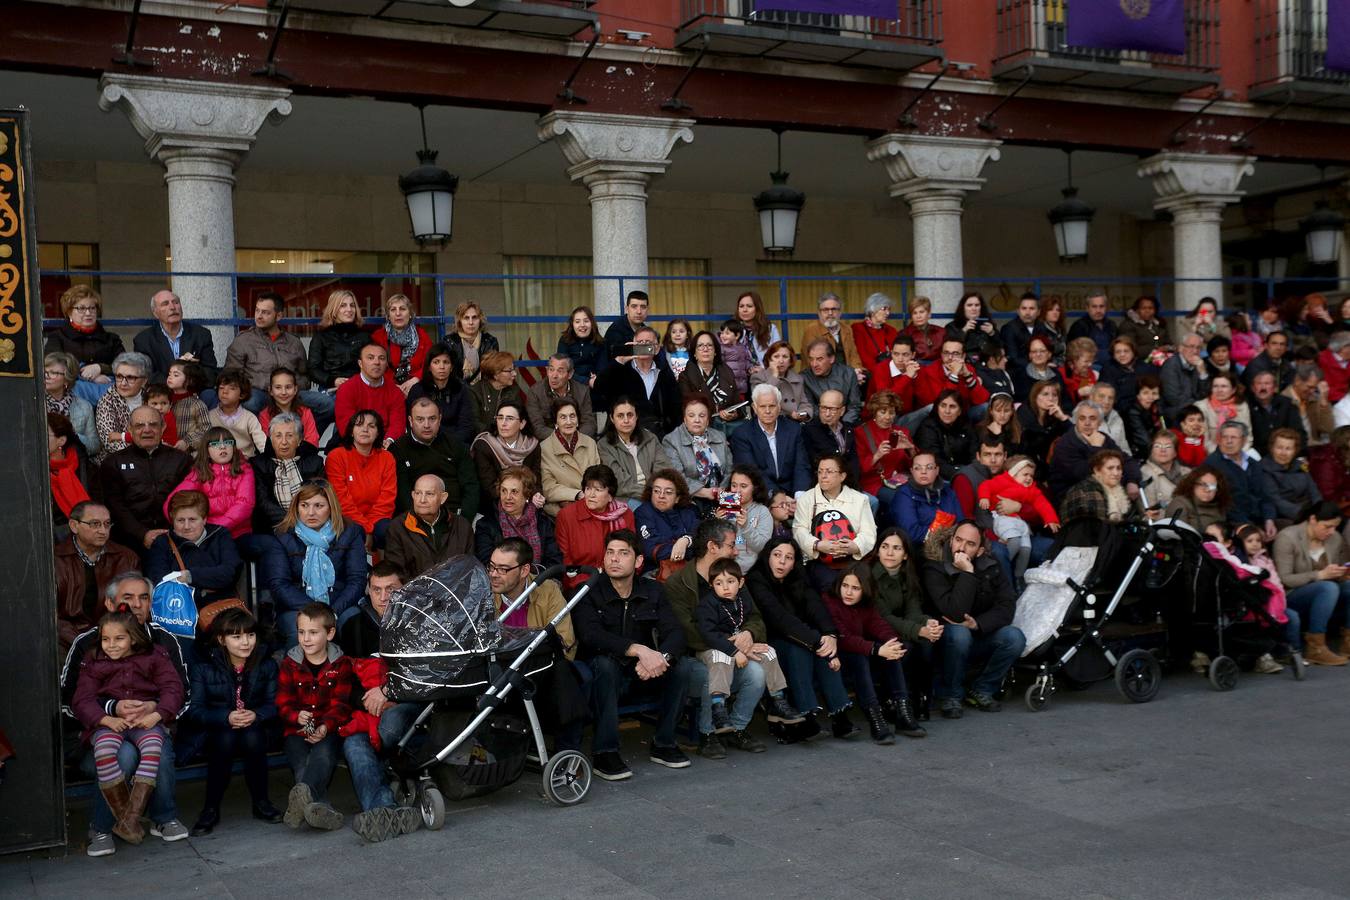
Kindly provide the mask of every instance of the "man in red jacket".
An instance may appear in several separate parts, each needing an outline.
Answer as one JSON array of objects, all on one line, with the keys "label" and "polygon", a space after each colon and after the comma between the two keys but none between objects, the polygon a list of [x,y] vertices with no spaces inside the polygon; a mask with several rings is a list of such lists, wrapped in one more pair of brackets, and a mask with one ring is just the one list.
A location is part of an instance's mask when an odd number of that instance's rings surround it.
[{"label": "man in red jacket", "polygon": [[916,406],[926,406],[935,402],[941,392],[949,388],[957,390],[961,394],[964,407],[969,410],[988,401],[989,395],[973,368],[965,360],[965,349],[962,341],[947,339],[942,344],[940,364],[925,366],[915,379],[914,394]]},{"label": "man in red jacket", "polygon": [[386,377],[388,366],[388,354],[385,348],[373,342],[362,347],[358,357],[359,375],[346,381],[338,389],[335,400],[335,432],[338,437],[344,434],[349,420],[357,411],[368,409],[376,411],[384,421],[386,429],[385,449],[406,432],[405,396],[392,378]]}]

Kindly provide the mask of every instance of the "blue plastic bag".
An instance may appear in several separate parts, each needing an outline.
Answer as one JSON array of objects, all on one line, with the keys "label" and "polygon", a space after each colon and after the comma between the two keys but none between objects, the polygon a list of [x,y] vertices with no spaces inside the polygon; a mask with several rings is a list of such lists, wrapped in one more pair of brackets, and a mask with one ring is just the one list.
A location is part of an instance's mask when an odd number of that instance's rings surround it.
[{"label": "blue plastic bag", "polygon": [[163,580],[155,587],[152,595],[151,616],[153,622],[178,638],[195,639],[198,617],[193,588],[175,580]]}]

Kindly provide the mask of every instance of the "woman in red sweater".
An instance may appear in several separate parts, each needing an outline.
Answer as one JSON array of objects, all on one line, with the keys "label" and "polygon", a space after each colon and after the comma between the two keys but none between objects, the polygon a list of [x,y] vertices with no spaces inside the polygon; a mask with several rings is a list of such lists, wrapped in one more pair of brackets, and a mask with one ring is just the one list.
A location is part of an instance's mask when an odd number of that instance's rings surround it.
[{"label": "woman in red sweater", "polygon": [[350,417],[339,447],[327,454],[326,472],[338,499],[342,514],[347,520],[357,523],[365,530],[367,549],[382,547],[394,509],[397,487],[395,460],[391,453],[382,447],[385,434],[383,419],[374,410],[360,410]]},{"label": "woman in red sweater", "polygon": [[[624,502],[613,499],[618,487],[616,476],[607,465],[591,465],[583,472],[581,501],[568,504],[558,515],[555,526],[556,537],[565,565],[569,567],[586,565],[599,568],[603,562],[605,542],[604,537],[611,532],[623,529],[635,530],[633,511]],[[568,592],[587,580],[590,576],[578,573],[565,578],[564,585]]]},{"label": "woman in red sweater", "polygon": [[876,393],[866,402],[863,422],[854,429],[855,442],[861,464],[861,490],[865,493],[877,496],[884,508],[888,509],[896,487],[908,476],[914,444],[906,430],[895,425],[895,420],[902,410],[900,399],[892,392],[887,390]]},{"label": "woman in red sweater", "polygon": [[[836,580],[832,592],[825,595],[826,606],[838,630],[837,647],[845,678],[851,682],[858,701],[868,721],[873,740],[881,745],[894,743],[894,735],[887,723],[888,718],[893,721],[906,720],[900,734],[916,738],[926,737],[926,731],[908,714],[902,717],[895,714],[903,707],[908,712],[908,691],[901,661],[907,649],[894,629],[875,606],[876,586],[870,562],[858,561],[842,570]],[[888,696],[883,710],[874,679],[879,674],[884,681]]]},{"label": "woman in red sweater", "polygon": [[432,342],[427,332],[413,322],[413,313],[411,301],[406,295],[399,293],[391,296],[385,303],[386,324],[372,335],[374,341],[387,349],[389,356],[389,368],[405,396],[419,380]]}]

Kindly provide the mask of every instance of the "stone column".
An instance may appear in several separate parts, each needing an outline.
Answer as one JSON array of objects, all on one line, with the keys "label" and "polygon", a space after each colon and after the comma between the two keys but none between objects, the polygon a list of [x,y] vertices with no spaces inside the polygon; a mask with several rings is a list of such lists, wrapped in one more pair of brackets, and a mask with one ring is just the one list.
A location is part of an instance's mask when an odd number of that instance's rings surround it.
[{"label": "stone column", "polygon": [[589,188],[592,219],[593,271],[594,276],[623,276],[623,292],[613,278],[594,282],[594,305],[597,315],[622,315],[624,293],[636,289],[647,290],[648,256],[646,218],[647,189],[653,177],[663,175],[670,163],[669,155],[681,141],[692,142],[694,120],[557,110],[540,119],[538,133],[540,141],[557,140],[568,163],[567,176]]},{"label": "stone column", "polygon": [[1224,206],[1239,200],[1243,193],[1237,189],[1241,179],[1254,171],[1254,157],[1171,152],[1163,152],[1143,160],[1139,165],[1138,176],[1151,179],[1157,196],[1153,208],[1169,212],[1172,217],[1174,244],[1174,309],[1181,311],[1190,311],[1202,297],[1212,296],[1224,307],[1221,243],[1221,223]]},{"label": "stone column", "polygon": [[[202,82],[155,77],[111,74],[101,78],[99,104],[105,112],[120,106],[144,141],[148,155],[165,166],[169,205],[169,230],[173,272],[233,272],[236,266],[233,203],[234,174],[264,122],[279,123],[291,110],[289,89]],[[235,284],[230,277],[173,276],[172,286],[182,300],[185,320],[230,319],[236,316]],[[212,326],[217,360],[221,361],[236,332],[232,326]]]},{"label": "stone column", "polygon": [[998,160],[1000,141],[923,135],[889,134],[867,143],[867,159],[884,164],[890,183],[890,196],[905,200],[910,208],[913,232],[916,293],[932,299],[934,313],[950,313],[955,310],[962,292],[964,275],[961,224],[963,201],[966,194],[979,189],[986,180],[979,176],[986,162]]}]

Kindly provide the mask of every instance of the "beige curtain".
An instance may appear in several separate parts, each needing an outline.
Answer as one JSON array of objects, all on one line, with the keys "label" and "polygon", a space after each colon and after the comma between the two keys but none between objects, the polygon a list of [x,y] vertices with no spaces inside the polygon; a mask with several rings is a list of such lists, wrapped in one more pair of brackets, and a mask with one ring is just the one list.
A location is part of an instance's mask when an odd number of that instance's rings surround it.
[{"label": "beige curtain", "polygon": [[[793,261],[760,261],[756,273],[762,279],[757,286],[770,318],[776,316],[780,307],[778,277],[806,278],[787,282],[788,312],[815,316],[820,296],[828,290],[840,296],[846,317],[861,315],[867,297],[876,292],[887,294],[893,301],[893,315],[898,319],[900,315],[901,280],[913,277],[913,267],[909,265],[840,263]],[[790,322],[783,336],[794,341],[806,323],[803,319]],[[781,332],[784,323],[778,322]]]}]

